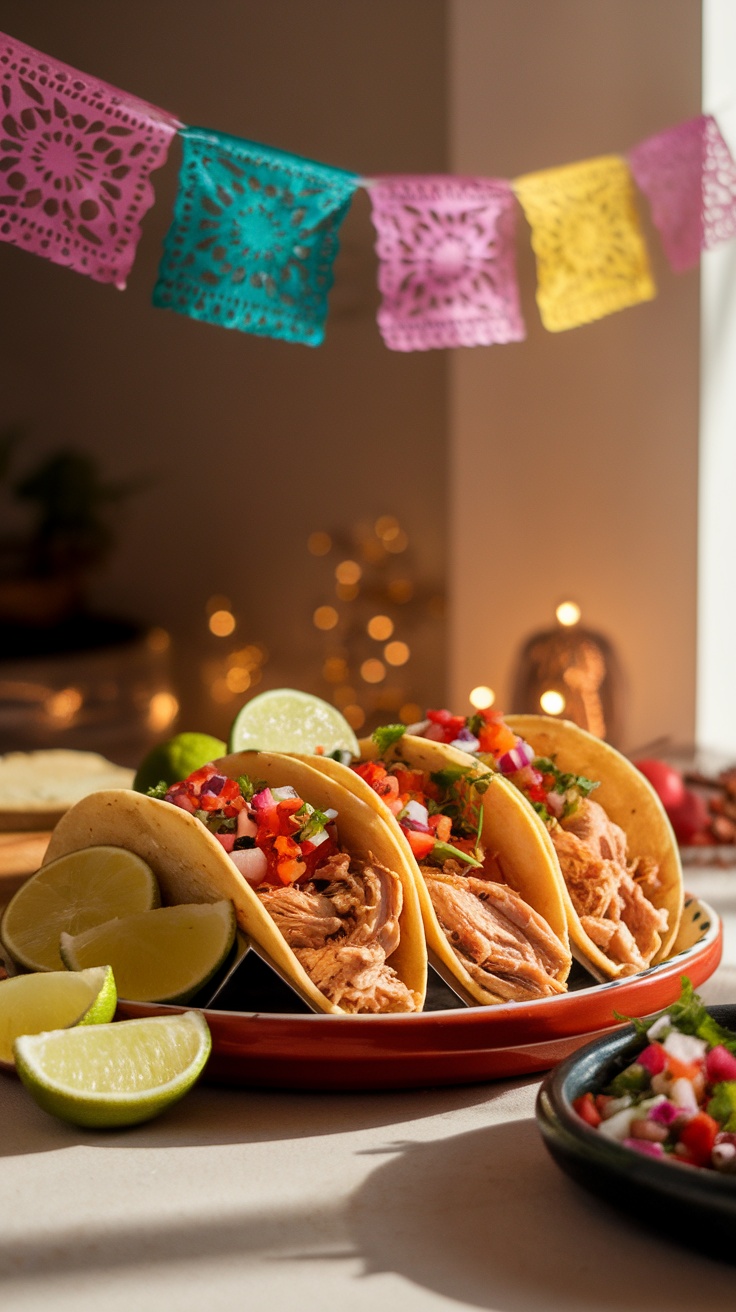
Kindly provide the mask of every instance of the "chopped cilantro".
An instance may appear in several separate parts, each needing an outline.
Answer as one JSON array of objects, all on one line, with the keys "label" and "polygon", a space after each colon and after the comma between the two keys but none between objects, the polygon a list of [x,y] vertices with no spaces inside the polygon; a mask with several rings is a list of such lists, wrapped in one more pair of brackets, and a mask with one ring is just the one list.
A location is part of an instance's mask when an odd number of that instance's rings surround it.
[{"label": "chopped cilantro", "polygon": [[443,862],[450,859],[469,865],[475,868],[479,867],[483,864],[477,857],[469,853],[463,851],[450,844],[437,841],[432,849],[428,859]]},{"label": "chopped cilantro", "polygon": [[713,1095],[707,1105],[707,1113],[720,1123],[723,1131],[730,1133],[736,1133],[736,1081],[724,1081],[714,1086]]},{"label": "chopped cilantro", "polygon": [[658,1019],[665,1016],[670,1018],[673,1028],[683,1033],[695,1036],[703,1040],[710,1046],[722,1045],[736,1055],[736,1033],[721,1026],[710,1016],[688,977],[681,976],[681,997],[668,1008],[657,1015],[642,1019],[625,1017],[615,1011],[616,1018],[632,1024],[642,1039]]},{"label": "chopped cilantro", "polygon": [[161,780],[155,785],[148,788],[146,794],[147,796],[160,799],[164,799],[168,790],[170,785],[163,780]]},{"label": "chopped cilantro", "polygon": [[606,1088],[606,1093],[615,1097],[621,1097],[627,1094],[634,1094],[643,1092],[649,1088],[650,1074],[645,1068],[637,1063],[633,1063],[618,1074]]},{"label": "chopped cilantro", "polygon": [[312,838],[318,833],[326,828],[329,822],[327,815],[318,809],[305,802],[299,810],[295,812],[295,820],[304,817],[304,822],[301,827],[293,836],[297,842],[302,842]]},{"label": "chopped cilantro", "polygon": [[377,728],[372,735],[372,739],[378,748],[381,755],[384,755],[393,744],[401,739],[406,731],[406,726],[402,724],[392,724]]},{"label": "chopped cilantro", "polygon": [[332,759],[343,765],[349,767],[353,759],[353,755],[348,749],[340,749],[338,748],[328,754],[327,759]]},{"label": "chopped cilantro", "polygon": [[255,781],[252,780],[246,775],[238,777],[237,781],[241,794],[246,802],[250,802],[255,795],[264,789],[267,785],[265,780]]}]

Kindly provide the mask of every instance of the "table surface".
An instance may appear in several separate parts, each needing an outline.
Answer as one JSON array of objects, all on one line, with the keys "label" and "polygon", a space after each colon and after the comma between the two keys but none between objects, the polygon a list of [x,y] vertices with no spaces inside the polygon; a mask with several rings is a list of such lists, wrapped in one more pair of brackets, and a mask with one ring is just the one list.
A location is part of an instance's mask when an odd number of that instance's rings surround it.
[{"label": "table surface", "polygon": [[[75,1129],[42,1113],[13,1076],[0,1076],[0,1150],[3,1156],[0,1273],[3,1312],[169,1312],[216,1312],[246,1307],[252,1312],[325,1312],[432,1312],[436,1309],[485,1309],[498,1312],[718,1312],[735,1307],[734,1269],[652,1237],[573,1184],[546,1155],[533,1116],[538,1078],[461,1088],[368,1095],[238,1091],[201,1085],[160,1119],[123,1132],[94,1133]],[[712,903],[725,920],[724,963],[700,992],[709,1001],[736,1001],[736,868],[686,871],[687,888]]]}]

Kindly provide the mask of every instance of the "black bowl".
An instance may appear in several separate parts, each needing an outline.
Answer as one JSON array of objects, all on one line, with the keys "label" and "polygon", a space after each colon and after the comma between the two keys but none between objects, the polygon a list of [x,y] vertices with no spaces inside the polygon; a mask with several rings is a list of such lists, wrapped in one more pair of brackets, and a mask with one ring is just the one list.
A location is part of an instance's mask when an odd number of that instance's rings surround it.
[{"label": "black bowl", "polygon": [[[632,1025],[587,1045],[546,1075],[536,1102],[536,1116],[546,1146],[557,1164],[574,1180],[635,1219],[680,1244],[684,1243],[724,1260],[736,1263],[736,1177],[645,1156],[607,1139],[583,1122],[573,1109],[572,1102],[588,1090],[599,1091],[632,1060],[643,1045]],[[709,1013],[719,1024],[736,1030],[736,1005],[709,1007]]]}]

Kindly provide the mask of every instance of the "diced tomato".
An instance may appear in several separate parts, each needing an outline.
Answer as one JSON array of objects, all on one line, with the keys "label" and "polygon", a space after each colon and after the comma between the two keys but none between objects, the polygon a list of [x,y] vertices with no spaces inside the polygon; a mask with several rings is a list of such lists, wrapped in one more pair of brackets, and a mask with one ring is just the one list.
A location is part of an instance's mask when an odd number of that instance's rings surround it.
[{"label": "diced tomato", "polygon": [[500,756],[516,747],[517,736],[511,729],[502,722],[495,721],[480,728],[478,736],[481,751],[491,753],[495,756]]},{"label": "diced tomato", "polygon": [[437,814],[429,817],[428,823],[437,840],[445,843],[450,842],[452,834],[452,822],[450,817],[441,814]]},{"label": "diced tomato", "polygon": [[705,1166],[710,1164],[712,1150],[720,1127],[717,1121],[706,1113],[701,1111],[692,1117],[680,1131],[680,1143],[684,1145],[690,1158],[698,1165]]},{"label": "diced tomato", "polygon": [[372,787],[376,790],[376,785],[380,783],[386,776],[388,772],[385,766],[379,762],[373,761],[370,761],[352,766],[352,769]]},{"label": "diced tomato", "polygon": [[446,709],[428,709],[426,714],[428,719],[432,722],[444,726],[457,717],[453,716],[452,712]]},{"label": "diced tomato", "polygon": [[648,1070],[651,1076],[659,1074],[666,1068],[668,1055],[662,1044],[655,1041],[649,1044],[637,1057],[637,1062]]},{"label": "diced tomato", "polygon": [[297,830],[300,826],[300,822],[294,819],[295,813],[301,809],[304,804],[300,797],[283,799],[278,802],[276,808],[276,817],[278,824],[278,832],[283,835],[289,835]]},{"label": "diced tomato", "polygon": [[422,860],[430,853],[435,844],[435,836],[431,833],[427,834],[412,830],[404,830],[407,839],[414,855],[417,860]]},{"label": "diced tomato", "polygon": [[573,1101],[573,1108],[584,1122],[595,1128],[601,1123],[602,1118],[595,1101],[593,1094],[591,1092],[587,1092]]},{"label": "diced tomato", "polygon": [[415,795],[420,794],[424,795],[425,777],[421,771],[414,771],[408,770],[402,767],[397,767],[392,773],[396,779],[400,793],[407,793]]},{"label": "diced tomato", "polygon": [[382,780],[377,782],[374,786],[374,790],[386,803],[398,799],[399,795],[399,786],[398,781],[395,775],[387,774]]},{"label": "diced tomato", "polygon": [[668,1074],[674,1079],[683,1078],[693,1082],[698,1076],[702,1075],[702,1066],[700,1062],[694,1062],[688,1063],[678,1059],[668,1052],[666,1069]]}]

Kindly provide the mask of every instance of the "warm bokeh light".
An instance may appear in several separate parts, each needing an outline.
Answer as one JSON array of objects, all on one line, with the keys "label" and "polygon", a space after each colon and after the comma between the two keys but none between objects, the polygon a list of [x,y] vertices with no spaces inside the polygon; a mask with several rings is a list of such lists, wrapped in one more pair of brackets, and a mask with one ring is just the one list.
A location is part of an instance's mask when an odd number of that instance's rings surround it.
[{"label": "warm bokeh light", "polygon": [[470,704],[475,708],[479,710],[488,708],[494,704],[495,700],[495,692],[489,687],[484,685],[480,685],[472,689],[469,695]]},{"label": "warm bokeh light", "polygon": [[368,683],[379,683],[384,679],[386,672],[383,662],[375,658],[369,658],[363,662],[360,668],[360,674],[364,681]]},{"label": "warm bokeh light", "polygon": [[329,682],[337,684],[344,684],[348,676],[348,670],[347,663],[343,657],[336,656],[326,658],[323,664],[322,669],[323,677]]},{"label": "warm bokeh light", "polygon": [[239,666],[233,666],[227,672],[225,676],[225,681],[229,690],[234,693],[241,693],[246,691],[250,688],[252,680],[251,674],[246,668]]},{"label": "warm bokeh light", "polygon": [[398,666],[405,664],[410,659],[410,648],[405,642],[399,641],[392,641],[385,646],[384,651],[384,658],[389,665]]},{"label": "warm bokeh light", "polygon": [[220,610],[232,611],[232,601],[228,596],[221,594],[214,594],[208,598],[205,607],[206,614],[210,616],[214,613]]},{"label": "warm bokeh light", "polygon": [[344,707],[342,713],[352,729],[358,730],[364,725],[366,716],[362,708],[356,703]]},{"label": "warm bokeh light", "polygon": [[152,695],[149,705],[148,716],[148,727],[155,733],[162,733],[171,727],[179,711],[179,703],[176,697],[170,692],[162,691]]},{"label": "warm bokeh light", "polygon": [[350,601],[355,600],[359,593],[359,588],[358,584],[349,584],[337,583],[335,591],[339,600],[344,601]]},{"label": "warm bokeh light", "polygon": [[162,653],[166,651],[170,648],[171,642],[170,634],[163,628],[157,626],[148,631],[146,642],[150,650],[155,653]]},{"label": "warm bokeh light", "polygon": [[397,554],[403,552],[408,547],[408,535],[402,530],[398,528],[397,532],[390,537],[384,537],[384,544],[387,551]]},{"label": "warm bokeh light", "polygon": [[400,707],[399,714],[400,721],[405,724],[412,724],[421,721],[422,717],[422,709],[419,704],[412,702],[407,702]]},{"label": "warm bokeh light", "polygon": [[337,625],[339,617],[337,610],[333,607],[328,605],[323,605],[316,608],[313,614],[313,622],[315,627],[321,630],[326,631],[333,629]]},{"label": "warm bokeh light", "polygon": [[335,576],[339,584],[351,586],[357,584],[362,576],[362,569],[358,562],[348,559],[339,563],[335,569]]},{"label": "warm bokeh light", "polygon": [[555,715],[561,714],[565,707],[565,699],[563,695],[556,690],[549,689],[544,691],[540,696],[540,707],[546,714]]},{"label": "warm bokeh light", "polygon": [[399,604],[404,604],[410,601],[414,593],[414,587],[411,580],[401,576],[390,581],[387,586],[387,591],[390,599]]},{"label": "warm bokeh light", "polygon": [[381,614],[377,614],[370,619],[367,625],[367,631],[370,637],[377,641],[384,641],[392,636],[394,629],[394,623],[388,616]]},{"label": "warm bokeh light", "polygon": [[45,709],[48,716],[59,724],[67,724],[71,722],[83,705],[83,697],[80,689],[69,687],[58,692],[49,697],[45,703]]},{"label": "warm bokeh light", "polygon": [[374,527],[377,536],[385,542],[390,540],[400,532],[400,527],[398,521],[394,516],[388,515],[383,515],[376,520]]},{"label": "warm bokeh light", "polygon": [[218,637],[225,637],[229,636],[234,632],[236,625],[236,620],[232,612],[226,609],[217,609],[210,615],[208,625],[211,632]]},{"label": "warm bokeh light", "polygon": [[332,540],[329,534],[323,531],[315,531],[308,536],[307,543],[308,550],[312,555],[319,556],[323,556],[329,553],[332,547]]},{"label": "warm bokeh light", "polygon": [[357,697],[357,693],[355,689],[348,685],[343,685],[334,689],[333,700],[338,707],[342,708],[355,702]]},{"label": "warm bokeh light", "polygon": [[578,623],[581,617],[581,610],[578,604],[572,601],[564,601],[557,606],[555,614],[559,623],[564,626],[573,626]]},{"label": "warm bokeh light", "polygon": [[221,677],[214,680],[210,687],[210,694],[213,701],[222,704],[228,703],[234,695],[233,691],[230,687],[226,677]]}]

